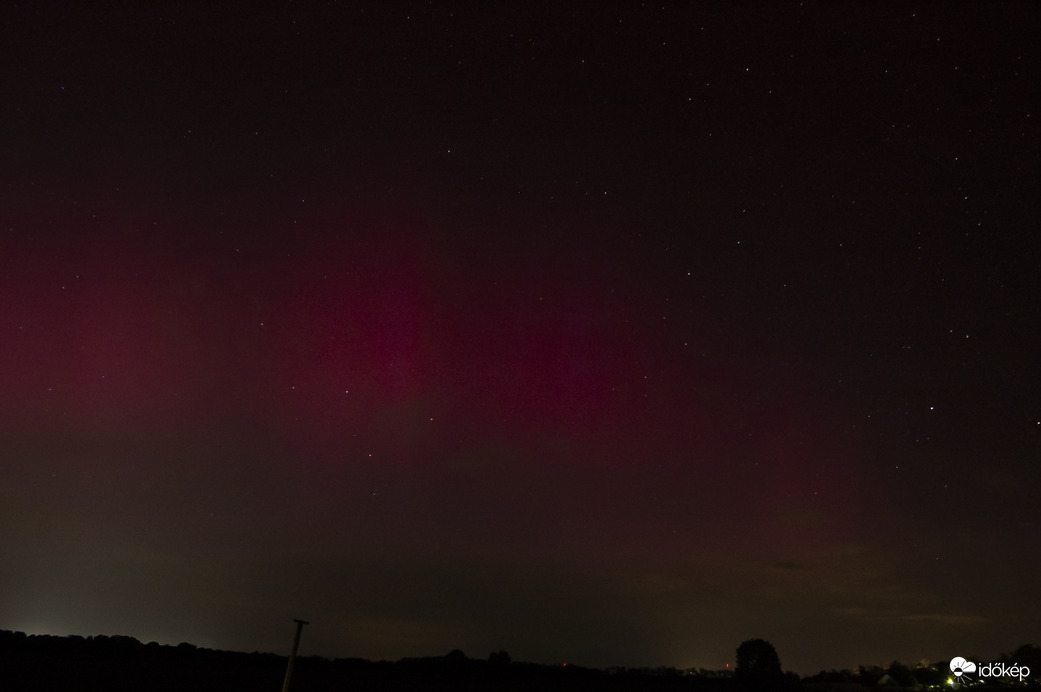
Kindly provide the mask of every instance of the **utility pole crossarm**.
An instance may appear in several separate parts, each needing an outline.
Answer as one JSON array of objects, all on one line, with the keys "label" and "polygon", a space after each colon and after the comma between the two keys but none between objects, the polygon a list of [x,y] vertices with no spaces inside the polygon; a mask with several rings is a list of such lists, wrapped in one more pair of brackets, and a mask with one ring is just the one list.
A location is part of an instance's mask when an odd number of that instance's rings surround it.
[{"label": "utility pole crossarm", "polygon": [[303,626],[309,624],[309,622],[301,619],[293,619],[297,625],[291,652],[289,658],[285,677],[282,689],[282,692],[289,692],[292,675],[301,636]]}]

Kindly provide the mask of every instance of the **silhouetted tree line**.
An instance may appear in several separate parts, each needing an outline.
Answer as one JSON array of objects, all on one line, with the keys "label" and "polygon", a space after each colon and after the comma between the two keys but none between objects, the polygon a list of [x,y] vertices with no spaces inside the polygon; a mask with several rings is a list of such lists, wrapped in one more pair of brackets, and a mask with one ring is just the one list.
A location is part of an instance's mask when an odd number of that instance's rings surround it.
[{"label": "silhouetted tree line", "polygon": [[[649,692],[796,692],[801,689],[822,691],[872,687],[919,689],[932,685],[943,686],[947,678],[937,667],[930,673],[895,662],[887,669],[863,667],[857,671],[827,671],[801,681],[795,674],[783,672],[778,654],[768,642],[759,639],[743,642],[737,651],[737,665],[733,675],[710,671],[682,671],[671,668],[600,670],[571,665],[554,666],[514,662],[506,651],[493,652],[485,659],[471,659],[457,649],[441,657],[407,658],[396,662],[298,657],[291,692],[437,692],[444,691],[485,692],[558,691]],[[144,644],[128,636],[63,637],[0,631],[0,690],[15,692],[125,692],[208,691],[279,692],[288,659],[274,654],[218,651],[183,643],[176,646]],[[1025,645],[1004,659],[1041,671],[1041,649]]]},{"label": "silhouetted tree line", "polygon": [[949,666],[949,659],[938,659],[934,662],[909,665],[894,660],[888,667],[860,665],[857,669],[822,671],[816,675],[803,678],[803,685],[806,692],[842,692],[868,688],[884,690],[948,690],[952,692],[968,688],[980,690],[994,689],[1041,690],[1041,647],[1027,644],[1019,647],[1010,654],[1003,654],[997,659],[972,655],[965,658],[975,662],[997,662],[1028,667],[1031,672],[1029,680],[1020,681],[1013,678],[970,678],[967,684],[957,680],[952,686],[953,676]]}]

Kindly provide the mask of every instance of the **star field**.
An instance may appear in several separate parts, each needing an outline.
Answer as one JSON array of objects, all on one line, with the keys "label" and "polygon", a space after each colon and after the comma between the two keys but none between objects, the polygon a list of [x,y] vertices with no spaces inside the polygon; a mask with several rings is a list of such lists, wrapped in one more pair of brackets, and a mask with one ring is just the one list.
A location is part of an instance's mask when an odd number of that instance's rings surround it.
[{"label": "star field", "polygon": [[4,7],[0,17],[0,518],[0,628],[30,632],[133,635],[144,641],[282,652],[291,619],[307,618],[306,653],[371,659],[508,650],[516,661],[723,668],[741,641],[760,636],[775,644],[785,667],[800,672],[1006,650],[1036,640],[1041,416],[1039,346],[1038,10],[1025,2],[982,7],[632,4],[621,6],[417,2],[268,8],[160,3],[141,8]]}]

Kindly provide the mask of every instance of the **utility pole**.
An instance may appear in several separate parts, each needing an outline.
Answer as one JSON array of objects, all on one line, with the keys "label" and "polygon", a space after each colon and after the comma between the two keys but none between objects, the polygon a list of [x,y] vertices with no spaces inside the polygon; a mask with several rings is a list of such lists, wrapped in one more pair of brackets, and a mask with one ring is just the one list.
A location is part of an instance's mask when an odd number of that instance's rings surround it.
[{"label": "utility pole", "polygon": [[286,673],[282,689],[282,692],[289,692],[290,684],[303,626],[310,623],[306,621],[298,619],[293,619],[297,625],[294,639],[290,656],[288,661]]}]

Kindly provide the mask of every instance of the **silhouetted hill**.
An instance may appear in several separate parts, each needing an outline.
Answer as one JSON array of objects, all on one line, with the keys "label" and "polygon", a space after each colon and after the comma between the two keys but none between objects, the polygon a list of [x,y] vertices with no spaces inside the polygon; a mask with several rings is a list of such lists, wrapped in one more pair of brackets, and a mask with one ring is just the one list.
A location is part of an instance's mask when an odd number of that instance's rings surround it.
[{"label": "silhouetted hill", "polygon": [[[21,632],[0,631],[0,689],[5,691],[64,692],[167,692],[190,690],[194,692],[280,692],[287,661],[286,657],[268,653],[246,653],[205,649],[186,643],[175,646],[142,643],[128,636],[71,636],[27,635]],[[494,653],[487,659],[472,659],[455,650],[446,656],[402,659],[396,662],[298,657],[292,687],[293,692],[441,691],[508,692],[534,690],[604,690],[644,690],[656,692],[730,690],[734,684],[729,680],[689,676],[673,669],[604,671],[576,666],[551,666],[511,661],[505,652]]]},{"label": "silhouetted hill", "polygon": [[[949,673],[946,662],[909,667],[894,661],[888,668],[862,666],[857,670],[825,671],[802,680],[790,672],[766,681],[710,671],[686,672],[669,668],[600,670],[571,665],[552,666],[512,661],[506,651],[494,652],[486,659],[471,659],[456,649],[444,656],[373,662],[354,658],[298,657],[291,692],[448,692],[520,692],[524,691],[569,692],[754,692],[759,690],[785,692],[854,692],[858,690],[937,690],[947,688]],[[140,642],[129,636],[50,636],[0,630],[0,692],[182,692],[187,689],[196,692],[280,692],[288,658],[270,653],[247,653],[207,649],[184,643],[174,646]],[[999,660],[1031,667],[1032,674],[1026,684],[1007,679],[987,681],[987,688],[1038,689],[1037,671],[1041,671],[1041,648],[1025,644]]]}]

